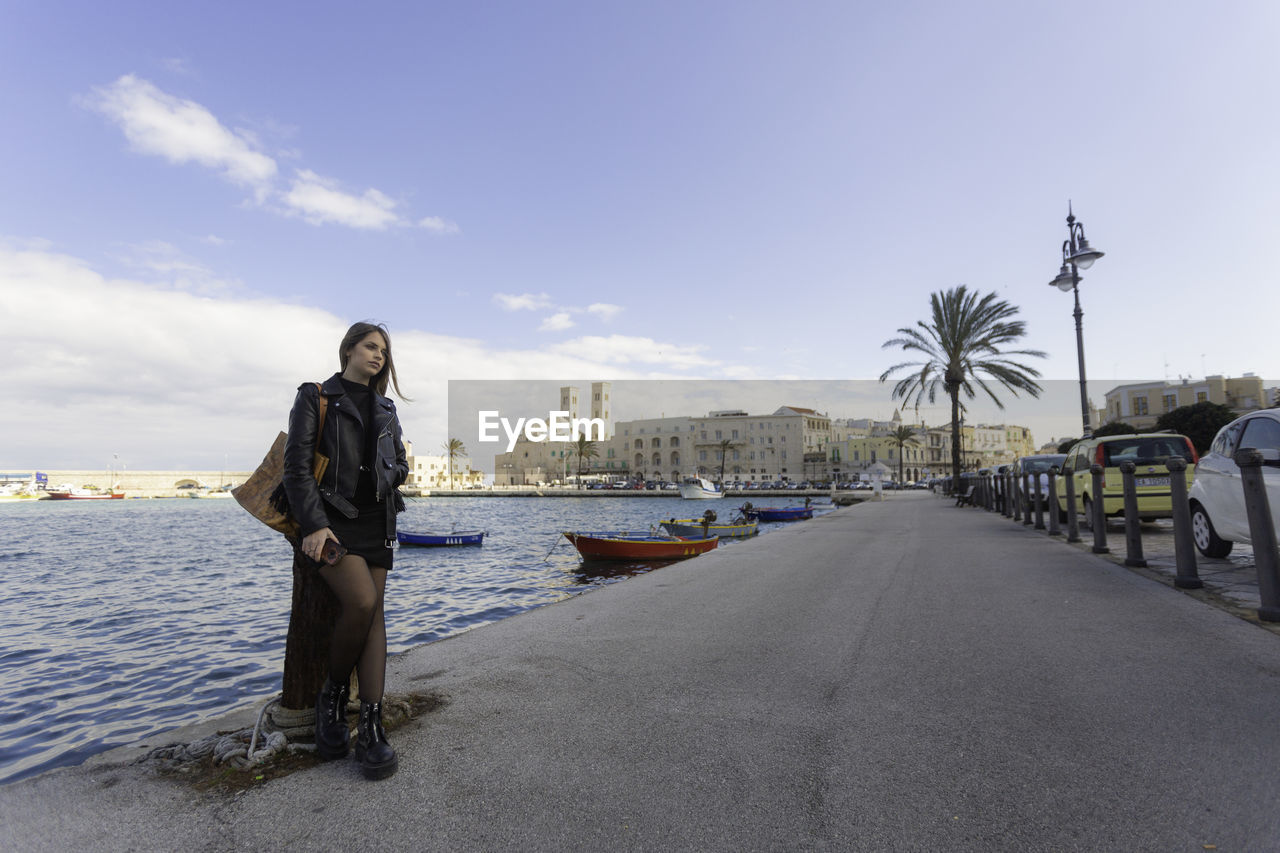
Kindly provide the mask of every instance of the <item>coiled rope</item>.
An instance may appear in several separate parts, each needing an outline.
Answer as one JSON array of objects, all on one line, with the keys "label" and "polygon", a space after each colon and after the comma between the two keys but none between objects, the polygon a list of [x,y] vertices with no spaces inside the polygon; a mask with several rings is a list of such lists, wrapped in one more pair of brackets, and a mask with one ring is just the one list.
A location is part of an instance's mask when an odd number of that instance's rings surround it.
[{"label": "coiled rope", "polygon": [[263,705],[254,727],[227,733],[216,733],[187,744],[172,744],[152,749],[135,763],[158,760],[168,767],[203,760],[212,756],[213,763],[243,770],[259,766],[281,753],[311,752],[315,750],[315,743],[292,743],[291,737],[312,737],[314,732],[314,709],[295,710],[283,708],[280,703],[282,697],[278,695]]},{"label": "coiled rope", "polygon": [[[227,733],[216,733],[187,744],[172,744],[154,748],[133,763],[156,761],[166,768],[174,768],[183,764],[212,758],[214,764],[245,770],[260,766],[283,753],[315,752],[317,746],[312,742],[294,743],[293,738],[313,739],[314,734],[315,712],[312,708],[297,710],[281,707],[282,694],[271,699],[263,706],[253,727]],[[385,697],[383,703],[384,721],[394,724],[413,715],[411,703],[401,698]],[[358,702],[348,702],[347,711],[358,710]]]}]

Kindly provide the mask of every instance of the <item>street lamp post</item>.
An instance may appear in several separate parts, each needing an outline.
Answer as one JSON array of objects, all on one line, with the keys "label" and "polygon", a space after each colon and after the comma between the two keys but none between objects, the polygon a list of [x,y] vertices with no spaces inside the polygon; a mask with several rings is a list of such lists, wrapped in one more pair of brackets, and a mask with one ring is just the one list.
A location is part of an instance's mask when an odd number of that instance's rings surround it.
[{"label": "street lamp post", "polygon": [[1076,221],[1069,202],[1069,213],[1067,219],[1069,238],[1063,244],[1062,250],[1063,262],[1058,276],[1049,283],[1064,292],[1071,290],[1074,296],[1074,312],[1077,346],[1083,434],[1082,438],[1092,438],[1092,433],[1088,401],[1082,330],[1082,313],[1078,292],[1078,285],[1081,279],[1079,270],[1088,268],[1105,253],[1091,248],[1085,236],[1082,224]]}]

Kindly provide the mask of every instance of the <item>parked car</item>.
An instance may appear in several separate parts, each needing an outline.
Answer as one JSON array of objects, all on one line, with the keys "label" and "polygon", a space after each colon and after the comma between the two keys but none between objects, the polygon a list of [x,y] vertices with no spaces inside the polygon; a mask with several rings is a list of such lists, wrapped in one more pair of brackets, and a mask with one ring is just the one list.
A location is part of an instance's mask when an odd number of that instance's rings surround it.
[{"label": "parked car", "polygon": [[[1181,457],[1187,462],[1186,479],[1189,486],[1193,483],[1197,456],[1189,437],[1174,433],[1146,433],[1089,438],[1078,441],[1068,452],[1063,468],[1064,474],[1072,477],[1079,510],[1083,512],[1086,525],[1092,523],[1094,501],[1101,499],[1106,517],[1123,517],[1123,482],[1119,465],[1127,460],[1135,464],[1135,486],[1139,519],[1146,520],[1172,517],[1172,505],[1168,471],[1165,464],[1170,457]],[[1104,466],[1103,495],[1095,495],[1090,468],[1095,463]],[[1058,492],[1059,511],[1065,513],[1066,497],[1064,488]]]},{"label": "parked car", "polygon": [[[1022,496],[1024,472],[1032,477],[1030,488],[1032,493],[1038,496],[1038,501],[1043,509],[1048,510],[1048,495],[1049,491],[1048,472],[1051,467],[1056,467],[1061,474],[1064,470],[1063,466],[1067,458],[1067,454],[1038,454],[1018,458],[1012,465],[1015,481],[1016,494]],[[1056,484],[1061,506],[1065,507],[1065,488],[1060,479]],[[1061,520],[1065,520],[1065,508],[1060,513]]]},{"label": "parked car", "polygon": [[1280,411],[1272,409],[1245,414],[1218,431],[1207,453],[1198,462],[1189,496],[1194,541],[1199,551],[1207,557],[1226,557],[1236,542],[1250,543],[1250,532],[1243,495],[1240,471],[1234,460],[1236,450],[1252,447],[1263,452],[1263,480],[1274,524],[1280,529]]}]

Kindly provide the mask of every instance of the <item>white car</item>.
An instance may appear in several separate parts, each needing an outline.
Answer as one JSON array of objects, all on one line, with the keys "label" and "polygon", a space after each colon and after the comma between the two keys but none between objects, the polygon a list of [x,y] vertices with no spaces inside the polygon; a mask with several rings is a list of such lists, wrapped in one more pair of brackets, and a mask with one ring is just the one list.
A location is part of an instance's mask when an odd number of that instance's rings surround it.
[{"label": "white car", "polygon": [[1234,454],[1241,448],[1256,448],[1264,454],[1262,473],[1274,525],[1280,530],[1280,410],[1270,409],[1245,414],[1219,430],[1208,452],[1198,462],[1189,496],[1194,541],[1199,551],[1207,557],[1226,557],[1235,542],[1250,543],[1250,531],[1244,500],[1240,471],[1234,460]]}]

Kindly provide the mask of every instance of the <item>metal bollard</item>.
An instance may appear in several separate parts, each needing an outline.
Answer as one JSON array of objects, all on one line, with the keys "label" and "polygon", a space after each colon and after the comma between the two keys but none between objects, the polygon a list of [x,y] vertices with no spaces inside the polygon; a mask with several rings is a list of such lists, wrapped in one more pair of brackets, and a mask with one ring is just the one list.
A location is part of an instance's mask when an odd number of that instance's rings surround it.
[{"label": "metal bollard", "polygon": [[1010,471],[1006,470],[1001,476],[1002,506],[1002,513],[1007,518],[1012,518],[1013,514],[1010,499],[1010,487],[1012,476]]},{"label": "metal bollard", "polygon": [[1022,511],[1017,484],[1017,478],[1011,470],[1008,474],[1009,487],[1010,489],[1009,497],[1011,509],[1011,516],[1015,522],[1021,523],[1022,517]]},{"label": "metal bollard", "polygon": [[1136,487],[1134,480],[1135,463],[1125,461],[1119,465],[1122,476],[1124,495],[1124,513],[1126,540],[1126,551],[1125,566],[1144,567],[1148,565],[1144,558],[1138,517]]},{"label": "metal bollard", "polygon": [[1072,473],[1068,473],[1064,478],[1065,486],[1065,495],[1067,515],[1067,531],[1066,542],[1073,543],[1080,541],[1074,485],[1074,477]]},{"label": "metal bollard", "polygon": [[1031,482],[1033,483],[1032,500],[1032,504],[1034,508],[1035,518],[1034,529],[1039,530],[1045,530],[1044,513],[1044,502],[1041,488],[1040,477],[1038,473],[1031,474]]},{"label": "metal bollard", "polygon": [[1187,466],[1184,459],[1171,457],[1166,464],[1170,477],[1176,564],[1177,571],[1174,583],[1176,587],[1186,589],[1197,589],[1203,587],[1203,582],[1198,576],[1197,562],[1192,532],[1185,472]]},{"label": "metal bollard", "polygon": [[1030,474],[1024,471],[1022,477],[1022,493],[1021,497],[1024,510],[1024,526],[1028,526],[1033,524],[1033,508],[1030,497]]},{"label": "metal bollard", "polygon": [[1105,478],[1105,472],[1104,467],[1096,463],[1090,466],[1094,499],[1092,509],[1092,517],[1090,521],[1093,531],[1094,543],[1092,547],[1092,553],[1109,553],[1111,549],[1107,546],[1106,529],[1106,520],[1104,500]]},{"label": "metal bollard", "polygon": [[1057,498],[1057,487],[1056,483],[1057,467],[1051,466],[1047,474],[1048,482],[1048,505],[1047,510],[1049,517],[1049,536],[1061,536],[1061,531],[1059,520],[1059,510]]},{"label": "metal bollard", "polygon": [[1245,503],[1257,571],[1261,604],[1258,610],[1259,619],[1272,622],[1280,622],[1280,556],[1277,552],[1276,533],[1262,474],[1263,455],[1255,448],[1244,448],[1236,453],[1234,459],[1240,470]]}]

